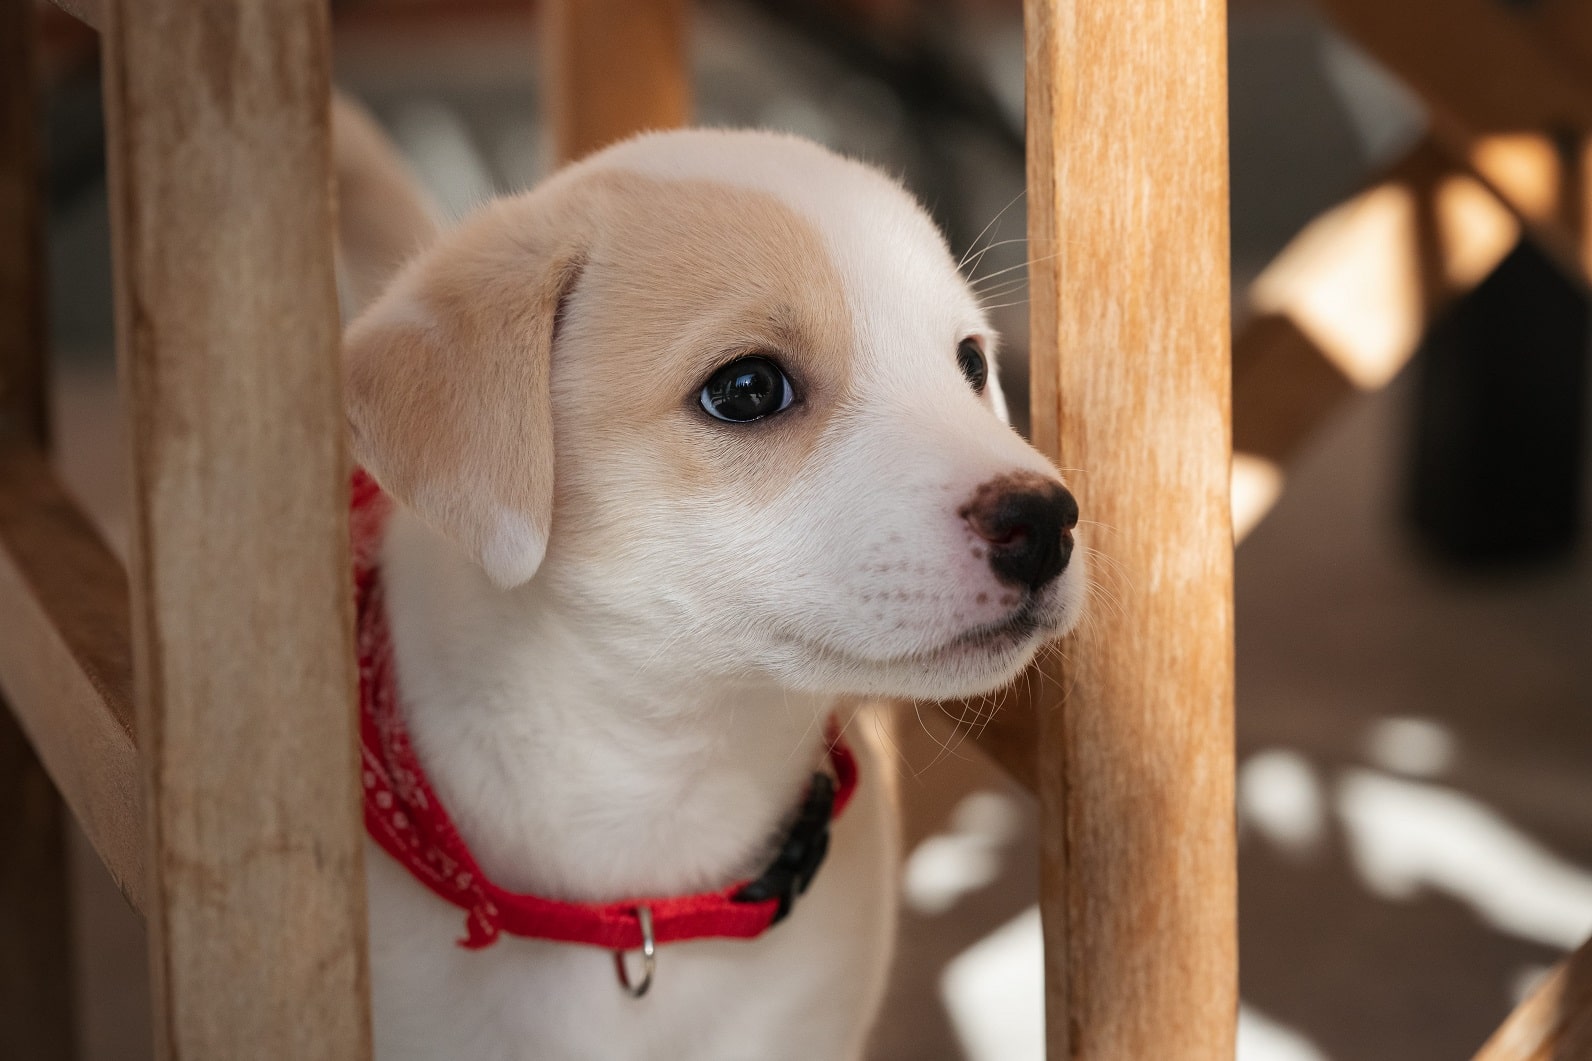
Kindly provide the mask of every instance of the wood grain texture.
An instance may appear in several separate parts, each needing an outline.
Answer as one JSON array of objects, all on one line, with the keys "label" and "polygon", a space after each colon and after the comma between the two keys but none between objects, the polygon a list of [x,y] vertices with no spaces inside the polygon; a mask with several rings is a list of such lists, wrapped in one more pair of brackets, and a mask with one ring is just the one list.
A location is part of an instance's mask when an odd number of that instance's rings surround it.
[{"label": "wood grain texture", "polygon": [[1113,559],[1115,606],[1097,608],[1087,637],[1074,638],[1038,687],[1039,780],[1048,1057],[1108,1061],[1132,1058],[1232,1059],[1237,1005],[1233,728],[1232,541],[1228,493],[1230,426],[1225,9],[1220,0],[1125,5],[1109,0],[1027,0],[1026,20],[1033,425],[1036,444],[1068,469],[1084,515],[1083,542]]},{"label": "wood grain texture", "polygon": [[685,124],[692,116],[689,45],[689,0],[549,0],[543,6],[547,98],[558,160],[574,160],[614,142],[645,130],[673,128]]},{"label": "wood grain texture", "polygon": [[321,1],[124,0],[110,4],[102,26],[120,365],[129,417],[134,509],[130,564],[137,717],[148,826],[145,911],[149,930],[157,1055],[170,1058],[363,1058],[371,1054],[345,463],[333,263],[327,14]]},{"label": "wood grain texture", "polygon": [[[0,1057],[63,1061],[75,1055],[75,1031],[71,891],[64,838],[65,818],[61,801],[11,708],[0,700],[0,932]],[[0,0],[0,446],[45,447],[49,436],[44,325],[43,207],[41,185],[35,19],[31,0]],[[12,594],[4,587],[6,562],[0,561],[0,642],[21,641],[16,625],[2,621]],[[0,647],[0,688],[9,688],[3,661],[17,646]],[[11,483],[0,465],[0,496]]]},{"label": "wood grain texture", "polygon": [[125,573],[87,518],[61,487],[40,452],[20,446],[0,448],[0,630],[0,685],[53,780],[118,885],[135,907],[141,906],[144,831],[133,724],[132,672],[128,625],[129,605]]},{"label": "wood grain texture", "polygon": [[1511,1014],[1476,1055],[1473,1061],[1582,1061],[1592,1057],[1592,941],[1589,941],[1554,969]]}]

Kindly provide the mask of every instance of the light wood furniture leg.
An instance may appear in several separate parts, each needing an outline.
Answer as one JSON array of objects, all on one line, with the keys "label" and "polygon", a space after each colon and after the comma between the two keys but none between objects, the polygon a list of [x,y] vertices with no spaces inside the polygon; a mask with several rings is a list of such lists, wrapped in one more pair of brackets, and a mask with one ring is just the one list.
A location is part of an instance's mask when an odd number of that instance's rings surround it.
[{"label": "light wood furniture leg", "polygon": [[1588,941],[1564,961],[1558,964],[1504,1022],[1476,1056],[1473,1061],[1577,1061],[1592,1057],[1592,941]]},{"label": "light wood furniture leg", "polygon": [[158,1056],[172,1058],[364,1058],[371,1051],[347,521],[347,475],[340,394],[338,310],[333,276],[327,11],[321,1],[121,0],[107,4],[102,23],[120,362],[128,411],[135,509],[130,573],[138,738],[147,824],[144,909],[149,931]]},{"label": "light wood furniture leg", "polygon": [[543,6],[547,105],[558,161],[575,160],[611,143],[644,130],[674,128],[690,119],[689,0],[550,0]]},{"label": "light wood furniture leg", "polygon": [[[1488,276],[1521,237],[1515,214],[1472,173],[1427,139],[1356,194],[1311,222],[1269,265],[1248,293],[1253,313],[1233,338],[1233,426],[1235,451],[1283,468],[1299,446],[1353,395],[1380,388],[1405,366],[1433,321]],[[993,717],[987,700],[923,706],[919,712],[952,742],[964,739],[953,719],[968,719],[978,746],[1030,790],[1035,787],[1037,735],[1033,693],[1044,681],[1031,673],[995,699]],[[1240,543],[1246,530],[1234,527]]]},{"label": "light wood furniture leg", "polygon": [[1233,731],[1232,537],[1229,518],[1230,398],[1225,8],[1219,0],[1137,5],[1105,0],[1027,0],[1026,13],[1034,435],[1037,444],[1067,469],[1085,515],[1084,540],[1121,566],[1116,605],[1097,608],[1088,634],[1063,647],[1039,688],[1039,780],[1048,1056],[1054,1059],[1232,1059],[1237,1007]]},{"label": "light wood furniture leg", "polygon": [[[66,858],[63,805],[18,721],[0,700],[0,941],[0,1057],[63,1061],[75,1055],[71,882]],[[31,0],[0,0],[0,446],[43,449],[48,443],[44,310],[42,175],[40,171],[34,13]]]}]

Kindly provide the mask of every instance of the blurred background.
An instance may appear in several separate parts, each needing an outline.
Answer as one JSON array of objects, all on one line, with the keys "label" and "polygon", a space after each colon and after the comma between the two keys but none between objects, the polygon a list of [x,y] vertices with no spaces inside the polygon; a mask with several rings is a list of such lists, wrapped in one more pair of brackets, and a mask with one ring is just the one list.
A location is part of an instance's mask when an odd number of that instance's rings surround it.
[{"label": "blurred background", "polygon": [[[1469,1056],[1543,971],[1592,932],[1592,565],[1584,548],[1588,321],[1585,285],[1508,228],[1479,226],[1498,244],[1440,304],[1385,279],[1420,232],[1379,225],[1387,181],[1430,134],[1423,105],[1307,2],[1233,0],[1230,17],[1233,297],[1241,347],[1297,300],[1301,274],[1320,290],[1353,289],[1317,308],[1349,333],[1379,312],[1420,316],[1421,327],[1388,348],[1342,400],[1270,455],[1241,459],[1235,502],[1243,537],[1237,568],[1242,1061],[1425,1061]],[[902,176],[994,290],[1011,405],[1026,419],[1022,38],[1019,4],[1005,0],[699,0],[692,27],[697,121],[703,124],[770,127],[805,134]],[[876,1060],[1039,1061],[1042,1012],[1033,802],[972,748],[908,717],[896,721],[908,839],[901,943],[891,997],[870,1056]],[[540,51],[536,5],[526,0],[368,0],[333,4],[337,84],[372,107],[448,213],[535,184],[552,164],[548,132],[538,123]],[[126,531],[96,38],[46,10],[52,322],[62,470],[119,549]],[[78,845],[79,953],[88,1058],[142,1059],[149,1041],[142,929],[82,842]],[[1110,554],[1109,527],[1093,544]]]}]

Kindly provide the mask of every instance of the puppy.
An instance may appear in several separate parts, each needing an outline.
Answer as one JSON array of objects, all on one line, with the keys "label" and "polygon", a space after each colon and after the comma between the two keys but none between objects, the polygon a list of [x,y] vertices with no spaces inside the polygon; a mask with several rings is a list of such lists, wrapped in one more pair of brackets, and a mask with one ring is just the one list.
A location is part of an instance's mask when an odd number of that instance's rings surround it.
[{"label": "puppy", "polygon": [[[380,1058],[695,1059],[762,1061],[858,1058],[883,991],[892,941],[897,840],[884,762],[859,732],[837,745],[856,697],[948,698],[987,693],[1014,678],[1042,645],[1077,621],[1086,585],[1072,542],[1078,510],[1053,466],[1009,428],[995,368],[997,338],[933,223],[897,182],[804,140],[758,132],[688,131],[643,135],[562,170],[532,192],[492,202],[443,234],[377,132],[346,106],[337,113],[345,274],[356,300],[381,291],[345,332],[346,399],[354,456],[382,491],[366,566],[382,591],[360,620],[386,624],[393,725],[427,787],[474,866],[444,858],[446,875],[627,920],[614,948],[517,932],[494,922],[503,903],[452,901],[389,834],[368,849],[374,1024]],[[643,962],[611,951],[637,945],[640,908],[675,897],[718,896],[783,864],[794,838],[809,888],[783,875],[782,919],[745,938],[691,937],[660,943],[646,997],[633,997]],[[817,797],[837,782],[849,801],[824,841],[808,819],[833,813]]]}]

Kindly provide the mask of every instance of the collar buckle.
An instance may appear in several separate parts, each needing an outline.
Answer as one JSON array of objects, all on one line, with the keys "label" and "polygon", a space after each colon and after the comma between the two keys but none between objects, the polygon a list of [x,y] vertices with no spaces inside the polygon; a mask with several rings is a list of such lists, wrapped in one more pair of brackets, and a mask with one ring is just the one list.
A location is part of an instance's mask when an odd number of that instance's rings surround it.
[{"label": "collar buckle", "polygon": [[836,794],[835,780],[824,772],[815,772],[805,800],[774,861],[760,877],[741,888],[733,897],[736,902],[761,902],[777,898],[780,903],[771,924],[776,924],[787,916],[797,896],[806,891],[826,856],[830,840],[830,826]]}]

